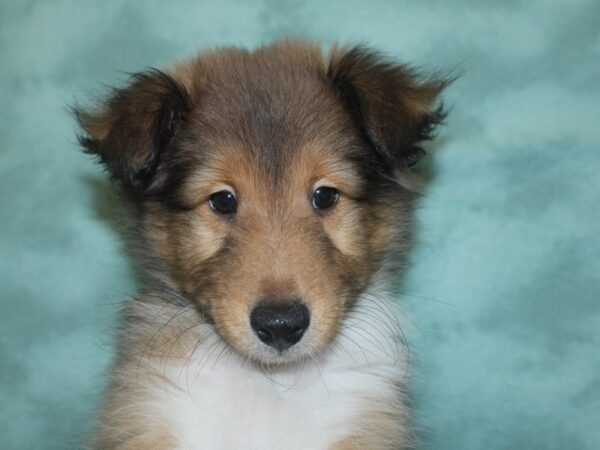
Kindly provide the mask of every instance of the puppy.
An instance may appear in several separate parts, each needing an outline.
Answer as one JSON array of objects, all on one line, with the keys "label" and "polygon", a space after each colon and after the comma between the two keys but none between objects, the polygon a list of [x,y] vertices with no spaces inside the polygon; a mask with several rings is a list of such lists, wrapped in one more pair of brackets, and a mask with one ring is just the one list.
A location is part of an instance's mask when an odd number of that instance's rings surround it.
[{"label": "puppy", "polygon": [[98,449],[143,450],[242,449],[402,449],[411,445],[403,394],[407,374],[402,332],[390,303],[389,282],[398,278],[410,242],[413,211],[418,194],[410,167],[422,152],[417,143],[431,138],[445,114],[437,99],[447,82],[421,76],[362,47],[334,48],[325,57],[317,45],[286,41],[251,51],[231,47],[207,52],[164,71],[153,70],[133,75],[128,86],[115,91],[96,108],[75,111],[82,130],[79,140],[87,152],[96,155],[117,182],[131,218],[130,241],[144,282],[138,297],[125,304],[117,354],[92,448]]}]

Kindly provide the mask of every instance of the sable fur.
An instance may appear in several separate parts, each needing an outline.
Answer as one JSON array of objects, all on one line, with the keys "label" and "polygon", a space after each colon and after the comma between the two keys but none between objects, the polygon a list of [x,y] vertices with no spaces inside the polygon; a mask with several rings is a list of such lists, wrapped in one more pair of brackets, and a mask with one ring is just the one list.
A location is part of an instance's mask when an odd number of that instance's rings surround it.
[{"label": "sable fur", "polygon": [[[263,413],[265,422],[289,419],[287,448],[405,448],[409,441],[401,389],[403,357],[393,350],[401,333],[381,287],[400,269],[410,242],[413,208],[417,196],[410,167],[421,152],[418,143],[430,138],[445,114],[436,99],[447,82],[423,78],[404,65],[396,64],[363,47],[335,48],[325,57],[315,44],[287,41],[251,51],[231,47],[207,52],[164,71],[153,70],[134,75],[127,87],[116,90],[96,108],[76,111],[83,132],[79,140],[87,152],[96,155],[119,185],[132,214],[132,247],[146,281],[138,297],[125,307],[125,320],[94,447],[98,449],[282,448],[275,438],[243,405],[254,405]],[[311,325],[301,341],[281,354],[259,342],[248,327],[248,313],[261,298],[301,298],[311,310]],[[223,188],[235,192],[240,204],[237,214],[229,219],[217,216],[208,206],[207,197]],[[312,210],[309,199],[316,186],[336,187],[341,196],[333,211],[322,213]],[[313,401],[305,407],[325,415],[313,431],[291,412],[305,401]],[[319,390],[319,380],[347,386],[331,395],[328,414],[327,394]],[[373,355],[366,367],[352,355],[368,350]],[[215,437],[223,423],[230,423],[232,436]],[[223,417],[212,425],[204,408],[211,408]],[[224,406],[233,394],[242,403],[237,410]],[[206,392],[219,392],[221,401],[211,404]],[[291,384],[285,393],[268,380]],[[220,382],[237,373],[229,389]],[[245,379],[249,390],[237,391]],[[213,371],[205,366],[213,358]]]}]

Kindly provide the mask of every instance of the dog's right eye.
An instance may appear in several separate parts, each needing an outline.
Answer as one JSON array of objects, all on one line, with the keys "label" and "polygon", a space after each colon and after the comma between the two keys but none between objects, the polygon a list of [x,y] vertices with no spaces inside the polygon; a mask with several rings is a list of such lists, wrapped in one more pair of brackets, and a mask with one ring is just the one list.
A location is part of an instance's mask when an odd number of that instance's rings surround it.
[{"label": "dog's right eye", "polygon": [[323,186],[318,188],[314,191],[312,196],[311,203],[314,209],[321,211],[325,211],[333,207],[337,202],[339,198],[339,192],[337,189],[330,187]]},{"label": "dog's right eye", "polygon": [[237,201],[235,196],[232,192],[228,191],[221,191],[211,195],[209,198],[209,206],[216,212],[220,214],[227,215],[231,215],[235,213],[237,209]]}]

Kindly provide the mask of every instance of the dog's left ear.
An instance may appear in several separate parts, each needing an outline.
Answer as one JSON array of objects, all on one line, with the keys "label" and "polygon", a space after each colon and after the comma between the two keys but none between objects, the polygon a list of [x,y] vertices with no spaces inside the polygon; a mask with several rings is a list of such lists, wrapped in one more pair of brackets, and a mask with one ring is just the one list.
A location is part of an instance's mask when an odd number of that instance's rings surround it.
[{"label": "dog's left ear", "polygon": [[123,88],[113,90],[112,95],[95,109],[86,110],[75,108],[74,112],[83,132],[79,137],[80,142],[86,152],[97,156],[113,178],[121,182],[123,186],[141,194],[157,187],[157,169],[168,153],[174,151],[172,144],[174,138],[181,128],[191,107],[189,95],[181,84],[168,74],[157,70],[151,70],[133,75],[128,85]]},{"label": "dog's left ear", "polygon": [[438,96],[450,81],[435,79],[421,79],[416,72],[405,66],[389,61],[378,54],[363,47],[359,46],[345,50],[334,48],[330,54],[329,65],[327,73],[351,117],[386,165],[390,167],[412,166],[424,152],[418,145],[419,142],[432,139],[437,125],[442,122],[446,114],[442,105],[438,103]]}]

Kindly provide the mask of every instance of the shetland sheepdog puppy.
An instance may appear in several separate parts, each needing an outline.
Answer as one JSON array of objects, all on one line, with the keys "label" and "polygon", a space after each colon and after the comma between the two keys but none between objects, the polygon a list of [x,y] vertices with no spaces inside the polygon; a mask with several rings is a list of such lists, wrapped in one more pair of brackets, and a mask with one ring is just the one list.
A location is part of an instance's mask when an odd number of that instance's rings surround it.
[{"label": "shetland sheepdog puppy", "polygon": [[390,284],[401,272],[411,237],[413,209],[420,192],[411,167],[422,153],[418,143],[429,139],[445,115],[438,98],[447,81],[421,75],[362,46],[332,49],[325,55],[317,45],[299,41],[283,41],[253,51],[227,47],[206,52],[163,71],[151,70],[132,75],[128,86],[117,89],[95,107],[75,110],[81,129],[79,140],[87,152],[96,156],[117,183],[130,218],[129,241],[143,280],[138,297],[125,303],[117,351],[92,447],[97,450],[400,449],[411,446],[407,408],[402,396],[407,377],[405,345],[391,301]]}]

